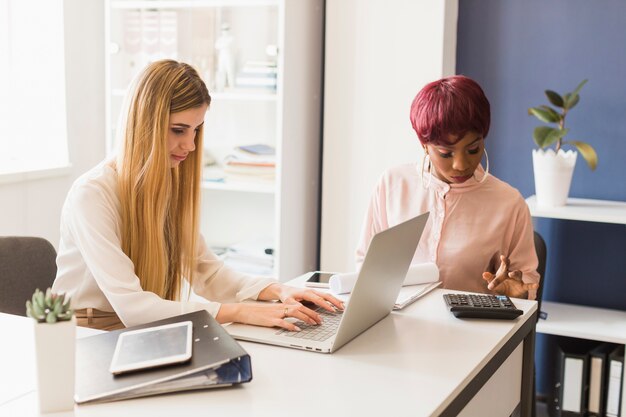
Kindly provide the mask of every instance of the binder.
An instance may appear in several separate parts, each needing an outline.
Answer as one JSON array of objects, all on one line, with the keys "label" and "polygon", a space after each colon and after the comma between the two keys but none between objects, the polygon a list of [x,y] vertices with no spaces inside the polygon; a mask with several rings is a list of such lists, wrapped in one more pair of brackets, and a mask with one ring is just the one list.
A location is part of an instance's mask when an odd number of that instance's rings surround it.
[{"label": "binder", "polygon": [[[75,402],[80,403],[113,401],[171,392],[213,388],[248,382],[252,379],[251,362],[249,354],[215,320],[207,311],[203,310],[141,325],[76,340],[76,379]],[[128,374],[114,375],[108,370],[119,335],[128,331],[188,320],[193,322],[193,344],[191,360],[185,363],[143,370]]]},{"label": "binder", "polygon": [[558,355],[556,368],[557,372],[554,397],[554,414],[558,417],[567,417],[584,416],[586,411],[588,395],[588,374],[589,350],[597,345],[597,342],[566,338],[562,338],[557,341],[557,347]]},{"label": "binder", "polygon": [[607,393],[606,416],[609,417],[620,417],[621,415],[620,411],[622,399],[621,397],[622,391],[622,386],[624,383],[624,345],[618,345],[609,355],[609,366],[607,386]]},{"label": "binder", "polygon": [[608,360],[609,354],[615,349],[616,345],[609,343],[603,343],[589,351],[589,375],[588,412],[588,417],[604,417],[605,415],[608,374],[609,365]]}]

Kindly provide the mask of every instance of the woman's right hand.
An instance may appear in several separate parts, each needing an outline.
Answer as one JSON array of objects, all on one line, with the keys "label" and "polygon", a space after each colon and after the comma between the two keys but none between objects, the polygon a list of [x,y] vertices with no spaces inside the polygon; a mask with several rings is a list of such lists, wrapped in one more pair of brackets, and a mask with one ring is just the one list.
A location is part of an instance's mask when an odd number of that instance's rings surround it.
[{"label": "woman's right hand", "polygon": [[269,302],[267,303],[240,303],[222,304],[216,318],[219,323],[237,322],[268,327],[278,327],[293,331],[300,331],[301,329],[292,322],[287,320],[288,317],[292,317],[302,321],[307,324],[316,325],[321,324],[322,320],[319,314],[303,305],[275,302]]}]

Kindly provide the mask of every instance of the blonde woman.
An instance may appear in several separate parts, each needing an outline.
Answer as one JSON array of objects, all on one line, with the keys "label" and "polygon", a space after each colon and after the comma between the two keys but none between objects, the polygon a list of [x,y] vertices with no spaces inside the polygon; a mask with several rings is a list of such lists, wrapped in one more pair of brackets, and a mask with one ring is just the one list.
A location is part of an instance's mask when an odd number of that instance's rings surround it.
[{"label": "blonde woman", "polygon": [[[121,133],[122,147],[116,159],[106,160],[77,179],[68,193],[61,215],[61,237],[57,259],[58,271],[52,290],[69,293],[80,325],[107,330],[136,325],[206,308],[220,323],[233,322],[280,327],[293,331],[300,329],[286,317],[293,317],[309,324],[321,324],[320,315],[300,303],[307,300],[329,310],[344,308],[340,300],[324,293],[285,286],[272,279],[251,277],[229,269],[209,249],[199,231],[199,209],[202,160],[203,121],[211,100],[206,86],[191,66],[171,60],[164,60],[150,64],[134,83]],[[210,301],[203,302],[184,301],[183,280],[187,280],[194,292]],[[240,303],[246,300],[278,300],[278,303]]]}]

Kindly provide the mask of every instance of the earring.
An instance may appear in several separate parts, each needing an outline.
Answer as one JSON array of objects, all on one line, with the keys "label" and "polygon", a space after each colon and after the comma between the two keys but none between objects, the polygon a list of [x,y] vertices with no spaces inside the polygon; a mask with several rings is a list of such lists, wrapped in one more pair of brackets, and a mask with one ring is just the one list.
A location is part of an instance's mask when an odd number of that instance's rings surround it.
[{"label": "earring", "polygon": [[[424,189],[428,189],[432,180],[431,166],[431,162],[429,154],[425,151],[423,156],[421,170],[421,182]],[[424,180],[424,167],[428,162],[428,182],[427,184]]]},{"label": "earring", "polygon": [[489,174],[489,159],[488,154],[486,148],[484,148],[484,152],[486,161],[486,167],[484,170],[484,174],[480,181],[477,182],[482,183],[485,181]]}]

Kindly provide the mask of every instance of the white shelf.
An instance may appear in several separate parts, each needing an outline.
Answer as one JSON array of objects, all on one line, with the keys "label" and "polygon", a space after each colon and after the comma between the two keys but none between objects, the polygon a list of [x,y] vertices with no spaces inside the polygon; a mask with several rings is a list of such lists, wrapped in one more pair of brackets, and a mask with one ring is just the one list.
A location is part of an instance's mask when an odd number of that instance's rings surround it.
[{"label": "white shelf", "polygon": [[133,0],[129,1],[125,0],[115,0],[111,2],[111,7],[115,9],[161,9],[195,8],[218,7],[253,6],[274,6],[278,4],[278,0]]},{"label": "white shelf", "polygon": [[533,217],[539,217],[582,221],[597,222],[619,224],[626,224],[626,202],[588,199],[569,198],[566,205],[561,207],[545,207],[537,205],[536,196],[534,195],[526,199],[528,206]]},{"label": "white shelf", "polygon": [[[212,100],[225,101],[247,101],[276,102],[277,98],[276,91],[268,91],[261,89],[256,90],[252,89],[233,89],[233,90],[221,92],[211,92],[211,96]],[[116,88],[111,90],[111,95],[115,97],[125,97],[127,90],[122,88]]]},{"label": "white shelf", "polygon": [[265,91],[261,89],[257,90],[241,89],[242,90],[234,89],[235,90],[220,92],[212,92],[210,98],[221,101],[258,101],[273,102],[277,101],[277,96],[275,91]]},{"label": "white shelf", "polygon": [[271,194],[275,194],[275,184],[272,182],[265,183],[251,182],[238,182],[225,180],[224,182],[219,182],[203,180],[202,185],[202,189],[211,190],[246,192],[252,193]]},{"label": "white shelf", "polygon": [[539,333],[593,340],[622,344],[626,344],[626,312],[617,310],[605,309],[544,301],[541,305],[541,309],[548,314],[547,319],[538,321],[536,329]]}]

